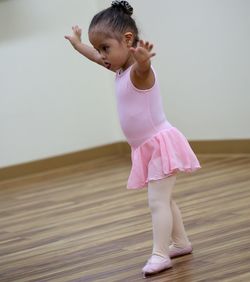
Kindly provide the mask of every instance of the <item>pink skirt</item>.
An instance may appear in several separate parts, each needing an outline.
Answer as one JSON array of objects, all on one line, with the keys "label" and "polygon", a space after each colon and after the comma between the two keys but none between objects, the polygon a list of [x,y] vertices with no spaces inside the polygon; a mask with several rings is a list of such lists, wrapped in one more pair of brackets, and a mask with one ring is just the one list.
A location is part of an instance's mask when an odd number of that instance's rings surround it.
[{"label": "pink skirt", "polygon": [[179,130],[174,127],[161,131],[147,140],[138,147],[136,149],[132,148],[131,156],[132,160],[132,166],[127,186],[128,189],[138,189],[147,186],[148,181],[159,180],[172,175],[180,171],[183,172],[192,172],[200,168],[199,162],[185,137]]}]

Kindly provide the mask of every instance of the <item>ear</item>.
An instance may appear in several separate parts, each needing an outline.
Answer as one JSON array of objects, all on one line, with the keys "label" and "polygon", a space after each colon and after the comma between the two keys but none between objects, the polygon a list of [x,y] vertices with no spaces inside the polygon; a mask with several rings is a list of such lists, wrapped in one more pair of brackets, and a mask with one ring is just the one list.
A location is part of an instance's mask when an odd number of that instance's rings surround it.
[{"label": "ear", "polygon": [[132,47],[133,42],[134,38],[134,36],[132,32],[126,32],[124,35],[125,42],[126,42],[128,47]]}]

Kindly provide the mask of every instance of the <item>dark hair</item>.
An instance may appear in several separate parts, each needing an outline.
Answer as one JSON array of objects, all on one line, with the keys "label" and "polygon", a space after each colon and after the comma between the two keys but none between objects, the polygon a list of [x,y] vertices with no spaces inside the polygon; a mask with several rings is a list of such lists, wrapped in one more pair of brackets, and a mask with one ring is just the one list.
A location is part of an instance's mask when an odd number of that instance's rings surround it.
[{"label": "dark hair", "polygon": [[133,32],[134,36],[134,40],[132,46],[135,47],[139,41],[138,30],[134,19],[131,17],[133,13],[133,9],[127,1],[113,1],[110,7],[103,10],[96,14],[93,18],[90,24],[89,28],[89,32],[97,26],[102,28],[109,35],[110,31],[112,31],[116,37],[120,39],[121,35],[127,31]]}]

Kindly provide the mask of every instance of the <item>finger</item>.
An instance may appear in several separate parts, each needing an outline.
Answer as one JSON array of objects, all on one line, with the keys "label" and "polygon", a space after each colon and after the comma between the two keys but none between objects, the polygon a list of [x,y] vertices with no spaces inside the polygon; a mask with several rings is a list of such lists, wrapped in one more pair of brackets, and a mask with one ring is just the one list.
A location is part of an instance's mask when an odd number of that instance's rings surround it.
[{"label": "finger", "polygon": [[142,40],[139,41],[139,46],[142,47],[144,46],[144,41]]},{"label": "finger", "polygon": [[77,36],[79,33],[79,28],[77,27],[75,27],[74,32]]},{"label": "finger", "polygon": [[132,47],[130,47],[130,51],[133,53],[137,52],[136,51],[136,48]]},{"label": "finger", "polygon": [[150,56],[151,59],[153,57],[157,54],[155,53],[151,53]]},{"label": "finger", "polygon": [[148,48],[149,52],[153,49],[153,44],[150,44]]}]

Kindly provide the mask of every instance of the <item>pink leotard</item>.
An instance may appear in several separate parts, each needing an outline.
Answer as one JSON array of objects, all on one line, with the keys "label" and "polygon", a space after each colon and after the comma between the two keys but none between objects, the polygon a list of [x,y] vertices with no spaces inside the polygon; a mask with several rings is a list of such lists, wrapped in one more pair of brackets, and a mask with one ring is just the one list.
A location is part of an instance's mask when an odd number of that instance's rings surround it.
[{"label": "pink leotard", "polygon": [[161,131],[172,127],[170,123],[166,119],[163,108],[162,101],[160,93],[159,85],[155,74],[155,82],[152,89],[142,90],[135,88],[130,79],[130,74],[131,66],[121,74],[117,73],[116,78],[116,86],[117,104],[121,127],[128,142],[134,149],[151,137]]}]

